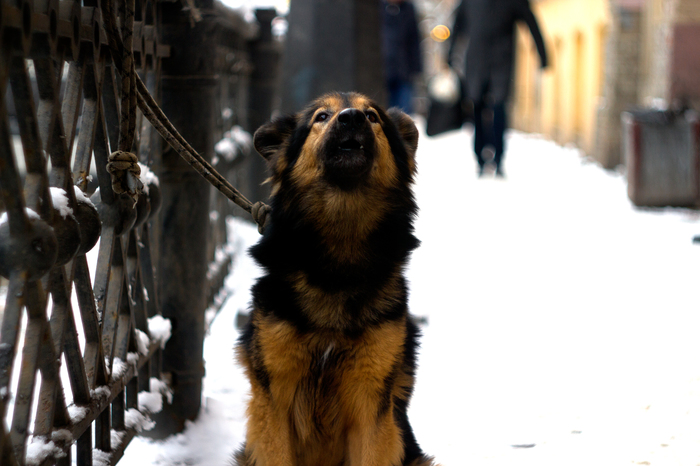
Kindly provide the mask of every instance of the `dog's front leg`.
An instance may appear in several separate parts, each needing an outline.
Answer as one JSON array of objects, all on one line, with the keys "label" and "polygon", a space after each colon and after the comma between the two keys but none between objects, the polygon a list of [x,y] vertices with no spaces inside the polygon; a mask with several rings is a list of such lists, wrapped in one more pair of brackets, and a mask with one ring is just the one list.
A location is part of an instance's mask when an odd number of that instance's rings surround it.
[{"label": "dog's front leg", "polygon": [[[288,417],[275,407],[274,403],[268,393],[264,393],[259,387],[260,393],[253,393],[248,408],[249,419],[246,440],[245,454],[249,462],[246,466],[294,466],[293,455]],[[253,387],[253,392],[257,389]]]},{"label": "dog's front leg", "polygon": [[347,411],[348,426],[347,443],[349,466],[398,466],[402,463],[404,452],[401,431],[394,418],[394,397],[403,391],[399,382],[401,378],[397,367],[402,359],[406,332],[405,321],[393,321],[367,331],[356,343],[352,368],[346,372],[341,387],[340,396]]},{"label": "dog's front leg", "polygon": [[390,412],[377,419],[376,413],[366,413],[366,418],[357,420],[348,433],[349,466],[397,466],[401,464],[403,453],[403,446],[400,432]]}]

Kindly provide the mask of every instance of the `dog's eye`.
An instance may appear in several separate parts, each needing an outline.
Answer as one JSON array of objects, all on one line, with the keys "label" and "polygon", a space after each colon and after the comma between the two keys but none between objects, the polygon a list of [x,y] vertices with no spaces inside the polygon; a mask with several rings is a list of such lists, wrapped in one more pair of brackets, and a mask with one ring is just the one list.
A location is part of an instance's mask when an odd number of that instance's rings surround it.
[{"label": "dog's eye", "polygon": [[372,111],[367,111],[366,114],[367,119],[372,123],[376,123],[379,121],[378,117],[376,113]]},{"label": "dog's eye", "polygon": [[314,122],[321,122],[325,121],[329,118],[329,114],[325,112],[320,112],[320,113],[316,115]]}]

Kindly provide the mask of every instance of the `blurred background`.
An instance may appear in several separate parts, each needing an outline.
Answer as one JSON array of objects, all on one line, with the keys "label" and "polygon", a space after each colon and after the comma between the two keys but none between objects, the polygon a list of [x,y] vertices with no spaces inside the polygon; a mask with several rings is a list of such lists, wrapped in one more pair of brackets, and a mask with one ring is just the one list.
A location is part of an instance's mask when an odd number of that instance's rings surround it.
[{"label": "blurred background", "polygon": [[[697,0],[531,0],[530,4],[542,30],[550,62],[549,67],[541,72],[535,46],[524,23],[519,26],[509,113],[512,128],[540,133],[560,144],[574,144],[607,169],[624,166],[622,112],[637,109],[679,114],[688,109],[696,109],[700,100],[700,5]],[[286,54],[280,75],[281,102],[276,106],[284,110],[294,110],[296,106],[285,104],[289,94],[299,93],[300,74],[289,73],[302,59],[303,43],[317,43],[316,50],[331,49],[338,60],[350,63],[349,43],[358,38],[343,30],[342,21],[326,21],[327,29],[313,25],[312,16],[323,9],[351,18],[352,8],[363,8],[362,3],[376,6],[377,2],[328,2],[297,0],[291,3],[283,0],[225,0],[232,7],[274,7],[280,15],[274,22],[278,39],[295,52]],[[419,116],[428,112],[427,84],[434,75],[444,68],[457,0],[413,0],[420,32],[423,69],[414,82],[413,110]],[[363,15],[361,21],[353,20],[358,29],[371,32],[378,26],[372,23],[372,15]],[[333,57],[325,53],[316,53],[315,60],[323,60],[331,75]],[[330,75],[331,87],[344,87],[343,80]],[[370,68],[377,68],[377,56],[364,59]],[[311,86],[319,92],[325,87],[316,83]],[[300,100],[312,97],[307,93],[301,93]],[[339,41],[340,49],[332,47],[332,41]]]}]

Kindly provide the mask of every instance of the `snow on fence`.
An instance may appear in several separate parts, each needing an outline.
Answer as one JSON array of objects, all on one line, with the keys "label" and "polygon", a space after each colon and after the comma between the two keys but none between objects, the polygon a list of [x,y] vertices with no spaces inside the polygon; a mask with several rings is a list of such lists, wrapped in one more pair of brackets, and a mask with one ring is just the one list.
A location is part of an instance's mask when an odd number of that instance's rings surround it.
[{"label": "snow on fence", "polygon": [[[161,140],[139,111],[135,118],[136,136],[131,151],[139,158],[143,191],[136,202],[127,195],[115,192],[107,168],[109,154],[119,146],[122,83],[105,21],[114,10],[120,27],[125,27],[124,8],[134,7],[133,44],[134,67],[152,95],[180,111],[180,122],[190,119],[193,130],[211,142],[198,150],[212,158],[213,143],[234,125],[245,125],[248,86],[251,69],[247,48],[261,28],[216,2],[198,10],[196,2],[112,1],[46,0],[0,1],[0,277],[0,333],[0,463],[4,466],[37,465],[116,465],[133,436],[152,427],[163,409],[182,425],[193,413],[168,408],[197,392],[181,388],[201,383],[203,361],[178,358],[191,351],[191,342],[203,339],[205,310],[221,303],[220,291],[232,258],[225,248],[225,218],[233,209],[206,184],[204,197],[191,196],[188,188],[198,183],[170,157]],[[192,211],[203,211],[205,238],[189,238],[187,226],[164,218],[178,203],[186,205],[179,214],[190,225],[198,222]],[[194,54],[206,40],[212,46],[195,58],[208,60],[205,71],[187,69],[188,61],[166,60],[176,48],[179,59]],[[226,177],[241,162],[223,157],[217,167]],[[189,282],[187,273],[172,273],[173,266],[196,271],[202,283]],[[194,295],[202,305],[177,304],[178,293]],[[198,410],[200,399],[189,400],[185,404]],[[202,325],[189,325],[193,312]]]}]

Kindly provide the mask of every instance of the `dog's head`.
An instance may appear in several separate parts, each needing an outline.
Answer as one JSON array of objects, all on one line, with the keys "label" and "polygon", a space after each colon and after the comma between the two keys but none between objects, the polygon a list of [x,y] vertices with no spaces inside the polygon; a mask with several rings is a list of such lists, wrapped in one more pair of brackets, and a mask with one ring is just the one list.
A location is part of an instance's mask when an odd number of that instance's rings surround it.
[{"label": "dog's head", "polygon": [[418,139],[418,132],[411,118],[397,109],[390,109],[386,112],[374,102],[361,94],[353,93],[332,93],[319,98],[298,114],[278,118],[266,124],[256,131],[254,138],[255,149],[269,162],[273,196],[286,186],[298,193],[318,190],[350,193],[360,190],[390,189],[399,185],[411,184],[415,170],[415,155]]},{"label": "dog's head", "polygon": [[321,283],[331,277],[328,286],[353,283],[360,288],[375,273],[387,273],[405,260],[418,243],[413,234],[412,222],[418,209],[411,188],[416,169],[415,158],[419,133],[411,118],[397,109],[384,110],[365,96],[355,93],[333,93],[321,97],[297,114],[278,118],[262,126],[254,135],[254,147],[268,161],[272,191],[270,222],[261,241],[250,251],[261,265],[272,268],[299,267],[312,274],[314,283]]}]

